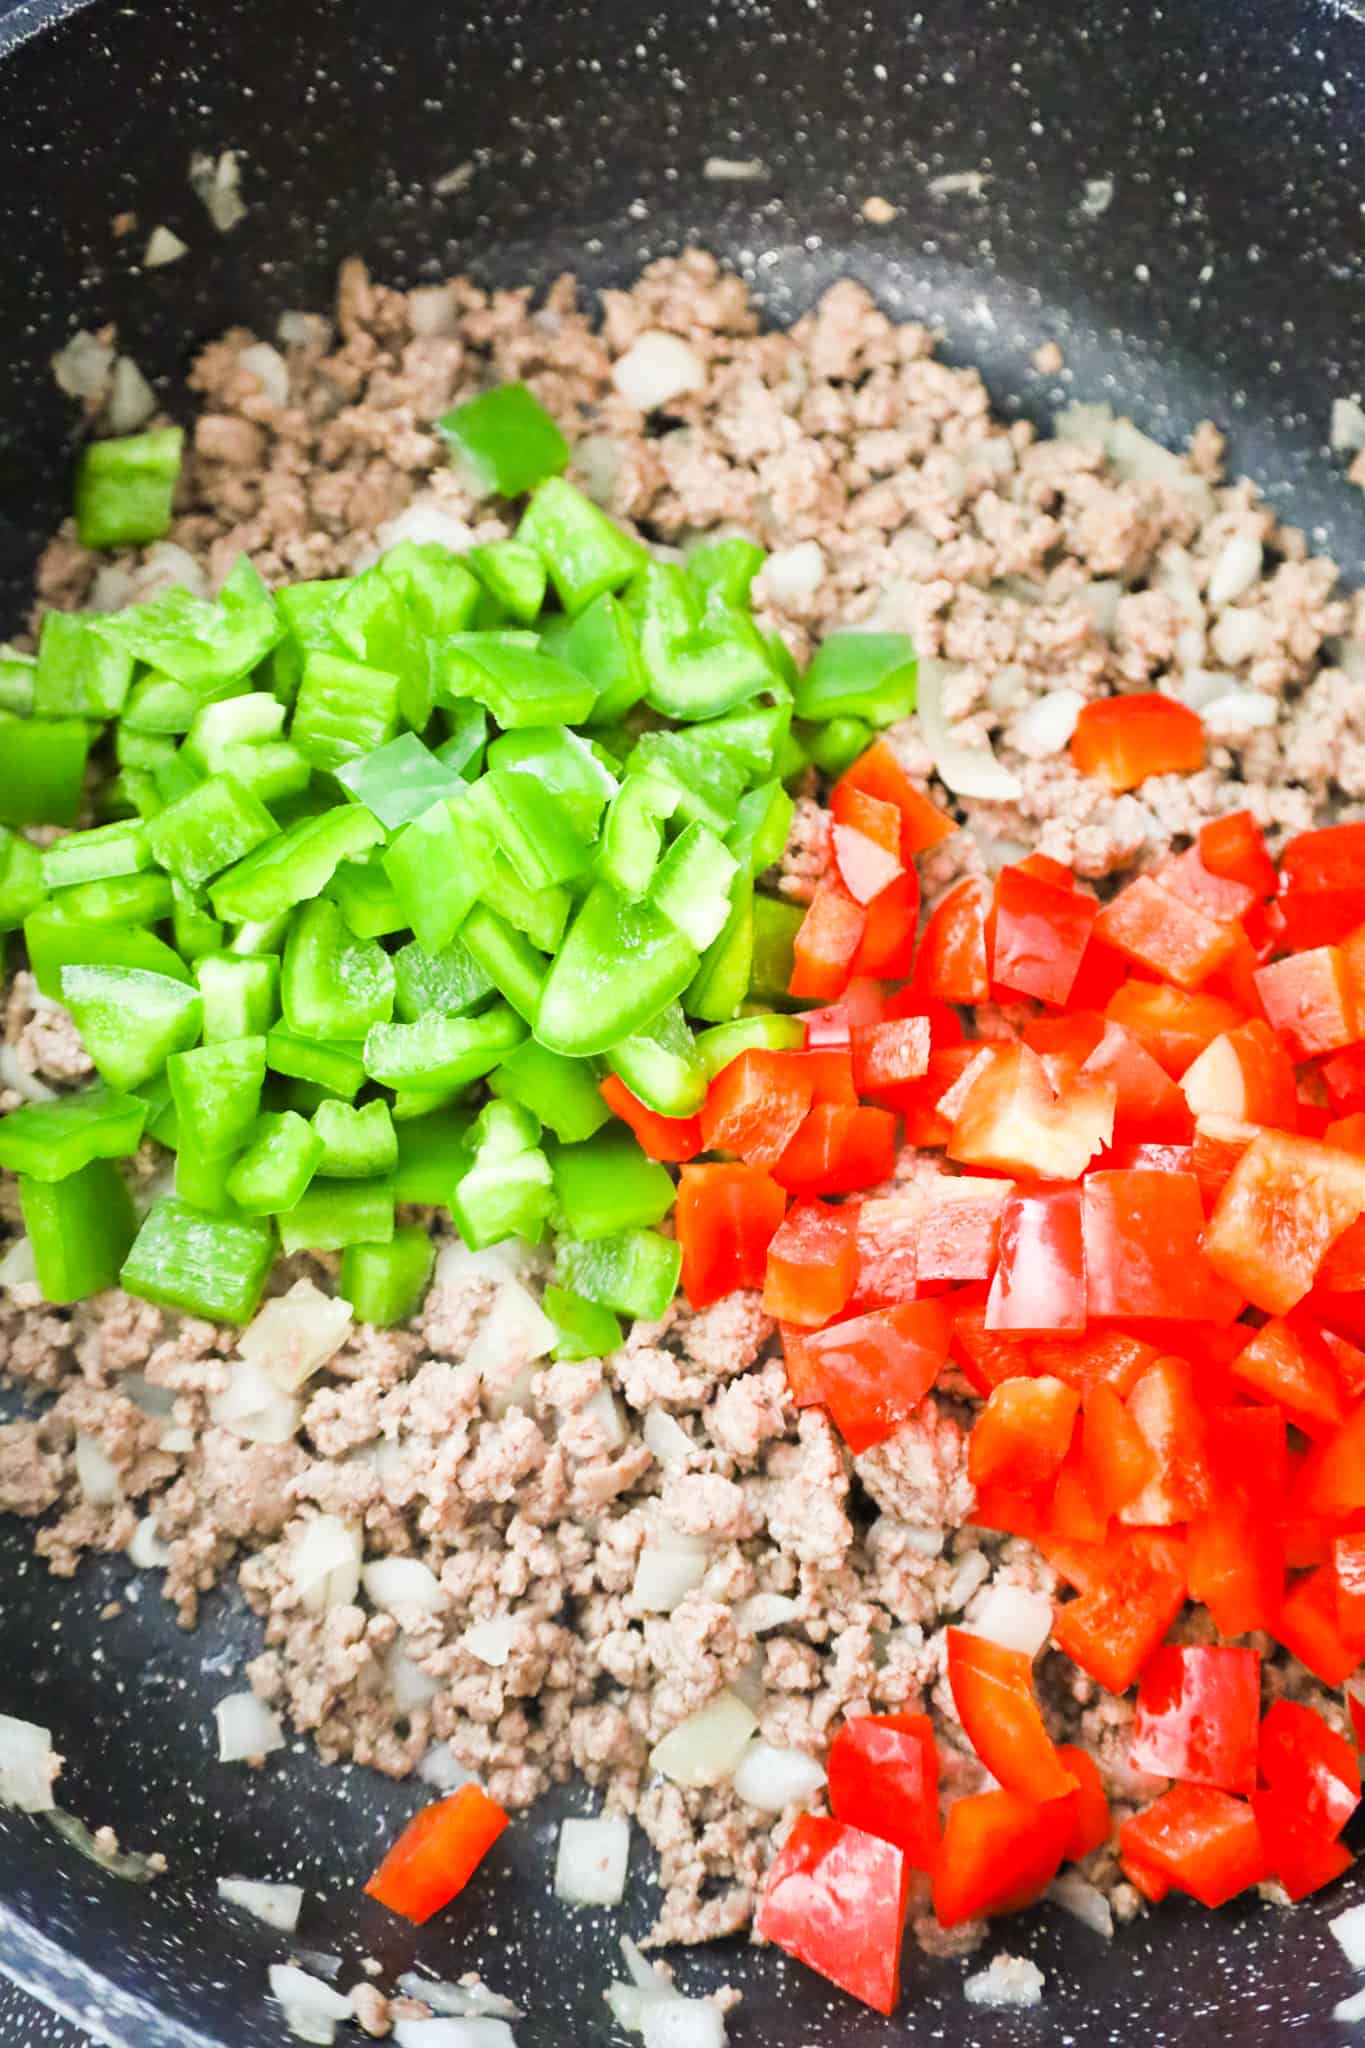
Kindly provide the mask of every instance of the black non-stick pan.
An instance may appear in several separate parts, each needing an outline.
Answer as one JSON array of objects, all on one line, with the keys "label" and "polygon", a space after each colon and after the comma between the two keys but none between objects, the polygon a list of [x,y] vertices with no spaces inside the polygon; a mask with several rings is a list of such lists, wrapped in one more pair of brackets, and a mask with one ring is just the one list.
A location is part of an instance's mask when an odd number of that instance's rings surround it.
[{"label": "black non-stick pan", "polygon": [[[0,635],[20,622],[35,550],[66,506],[74,426],[47,362],[74,328],[117,319],[122,341],[175,406],[193,347],[233,321],[271,330],[281,309],[326,303],[338,259],[359,250],[382,277],[409,285],[460,268],[505,283],[576,270],[589,286],[626,281],[647,258],[701,241],[751,277],[772,320],[788,321],[841,273],[863,278],[893,314],[941,324],[950,357],[979,363],[1001,408],[1042,415],[1067,396],[1114,402],[1171,444],[1207,415],[1230,431],[1230,457],[1358,581],[1365,552],[1365,503],[1324,447],[1332,397],[1365,391],[1365,17],[1353,0],[494,0],[34,0],[9,12],[0,0]],[[131,1577],[122,1561],[88,1565],[73,1586],[30,1562],[26,1527],[0,1528],[0,1708],[48,1724],[67,1759],[61,1794],[87,1821],[168,1858],[168,1876],[144,1889],[98,1873],[32,1819],[0,1820],[0,1966],[107,2041],[133,2048],[251,2048],[287,2038],[265,1980],[280,1943],[215,1904],[216,1875],[296,1876],[308,1889],[301,1941],[396,1973],[417,1957],[448,1977],[473,1965],[526,2007],[522,2048],[585,2048],[615,2040],[602,1999],[620,1932],[645,1928],[653,1915],[646,1858],[620,1914],[569,1917],[549,1888],[556,1818],[579,1794],[520,1819],[467,1896],[418,1937],[361,1897],[362,1874],[415,1802],[413,1790],[291,1750],[258,1775],[216,1763],[209,1708],[258,1627],[231,1593],[211,1600],[198,1634],[182,1636],[148,1584],[116,1624],[96,1617]],[[685,1986],[743,1985],[732,2040],[772,2048],[879,2048],[897,2042],[1324,2044],[1344,2036],[1329,2014],[1354,1982],[1325,1925],[1365,1884],[1351,1880],[1299,1909],[1167,1910],[1107,1943],[1053,1912],[996,1930],[992,1945],[1033,1955],[1047,1975],[1044,2005],[1030,2014],[983,2014],[962,1999],[962,1966],[909,1958],[901,2016],[877,2019],[770,1952],[708,1951],[683,1960]],[[185,178],[192,151],[240,149],[249,216],[229,237],[211,233]],[[182,232],[193,259],[141,276],[110,222],[123,209]],[[738,185],[705,180],[707,156],[762,160],[764,176]],[[929,180],[962,169],[989,173],[980,196],[933,197]],[[1029,355],[1049,336],[1064,347],[1064,385],[1028,373]],[[874,194],[900,209],[893,225],[869,226],[859,209]],[[466,160],[476,175],[453,195],[432,188]],[[1084,207],[1087,181],[1112,180],[1104,212]]]}]

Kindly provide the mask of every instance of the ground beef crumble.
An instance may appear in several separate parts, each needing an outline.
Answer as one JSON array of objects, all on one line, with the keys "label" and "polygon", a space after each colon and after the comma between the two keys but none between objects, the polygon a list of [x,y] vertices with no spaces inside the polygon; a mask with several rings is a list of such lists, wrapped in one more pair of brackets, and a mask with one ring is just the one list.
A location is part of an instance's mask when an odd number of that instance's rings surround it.
[{"label": "ground beef crumble", "polygon": [[[748,1927],[765,1866],[793,1818],[757,1815],[725,1788],[693,1793],[650,1776],[649,1748],[668,1728],[727,1686],[754,1700],[765,1739],[820,1755],[844,1713],[929,1707],[943,1728],[945,1794],[981,1786],[945,1684],[944,1629],[1001,1579],[1049,1594],[1053,1575],[1029,1545],[972,1528],[963,1399],[942,1389],[889,1441],[854,1461],[820,1411],[795,1412],[755,1297],[637,1327],[613,1358],[533,1371],[514,1358],[485,1380],[461,1361],[499,1292],[497,1272],[450,1250],[423,1313],[407,1332],[356,1331],[306,1388],[296,1441],[254,1444],[210,1420],[237,1338],[114,1295],[53,1311],[18,1277],[0,1295],[0,1370],[33,1397],[31,1414],[0,1427],[0,1511],[46,1517],[36,1544],[55,1572],[71,1572],[85,1550],[122,1551],[147,1517],[165,1551],[164,1593],[190,1626],[208,1589],[234,1570],[265,1631],[250,1683],[332,1758],[354,1758],[401,1776],[439,1747],[512,1807],[579,1772],[656,1845],[663,1897],[654,1939],[690,1942]],[[801,656],[836,623],[903,629],[945,669],[945,706],[965,738],[990,742],[1020,785],[1013,802],[956,806],[967,827],[923,860],[928,903],[960,876],[1036,846],[1095,883],[1155,860],[1209,817],[1247,804],[1275,838],[1365,801],[1365,609],[1244,484],[1220,482],[1221,438],[1206,422],[1183,460],[1127,461],[1100,419],[1048,441],[992,417],[980,377],[936,360],[928,328],[893,324],[858,283],[839,283],[787,333],[762,332],[743,283],[696,250],[651,265],[632,290],[604,292],[599,317],[566,275],[541,299],[457,280],[404,295],[375,284],[357,260],[343,266],[334,318],[291,323],[282,403],[241,358],[257,337],[235,329],[203,350],[189,380],[200,400],[169,540],[142,551],[95,557],[64,527],[39,565],[38,608],[114,607],[177,581],[212,591],[244,550],[269,582],[347,574],[404,536],[466,545],[510,530],[497,501],[476,498],[447,465],[432,419],[495,380],[525,378],[575,445],[570,474],[613,515],[671,547],[706,529],[745,530],[771,552],[757,589],[763,619]],[[1075,698],[1155,686],[1208,711],[1209,767],[1115,798],[1074,771],[1063,739],[1040,741],[1029,711],[1058,689]],[[359,1530],[366,1556],[419,1559],[440,1588],[434,1608],[305,1610],[289,1572],[294,1544],[319,1512]],[[0,1104],[83,1080],[91,1066],[69,1018],[20,972],[8,991]],[[1051,1653],[1039,1665],[1053,1726],[1097,1754],[1121,1816],[1154,1790],[1126,1765],[1130,1710]],[[684,337],[705,379],[647,419],[613,385],[612,365],[646,329]],[[644,1611],[633,1589],[642,1548],[658,1530],[706,1545],[705,1575],[670,1614]],[[829,860],[829,819],[813,787],[803,795],[775,886],[807,901]],[[94,1438],[117,1476],[114,1499],[85,1499],[75,1465],[79,1438]],[[926,1948],[960,1954],[983,1937],[978,1924],[945,1936],[918,1893],[911,1924]],[[909,772],[948,805],[914,721],[889,736]],[[1124,1919],[1139,1903],[1104,1850],[1085,1869]],[[1281,1662],[1270,1679],[1340,1721],[1339,1708]],[[327,1289],[328,1260],[282,1264],[272,1290],[308,1274]],[[378,2036],[391,2009],[373,1992],[358,2017]],[[0,1230],[17,1228],[12,1184],[0,1193]],[[1062,368],[1049,343],[1034,358],[1040,375]],[[672,1432],[644,1439],[648,1416],[671,1418]]]}]

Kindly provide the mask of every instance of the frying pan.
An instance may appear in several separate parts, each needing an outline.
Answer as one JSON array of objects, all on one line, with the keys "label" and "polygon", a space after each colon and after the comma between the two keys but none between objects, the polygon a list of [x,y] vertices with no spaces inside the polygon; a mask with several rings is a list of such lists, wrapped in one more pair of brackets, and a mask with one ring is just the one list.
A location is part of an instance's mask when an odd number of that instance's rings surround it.
[{"label": "frying pan", "polygon": [[[1003,413],[1043,417],[1065,397],[1114,401],[1170,445],[1208,415],[1229,429],[1231,458],[1357,582],[1365,549],[1365,503],[1323,447],[1332,397],[1365,390],[1365,18],[1352,0],[1138,0],[674,0],[292,0],[268,9],[251,0],[0,0],[0,630],[19,623],[36,548],[66,506],[74,426],[46,364],[74,328],[108,320],[175,410],[192,348],[234,321],[270,332],[281,309],[326,304],[337,261],[359,250],[383,279],[410,285],[461,268],[503,284],[575,269],[589,287],[626,281],[649,258],[698,240],[749,275],[771,320],[789,321],[840,274],[863,278],[892,313],[941,325],[949,359],[979,364]],[[0,1526],[0,1708],[48,1724],[67,1759],[61,1797],[86,1820],[169,1858],[168,1877],[146,1889],[98,1873],[33,1819],[0,1818],[0,1968],[107,2042],[142,2048],[256,2048],[285,2038],[264,1982],[281,1942],[215,1904],[217,1874],[295,1877],[308,1889],[301,1941],[393,1973],[419,1960],[447,1977],[473,1966],[526,2007],[522,2048],[589,2048],[615,2040],[602,1999],[621,1931],[643,1932],[654,1912],[645,1854],[620,1913],[569,1916],[549,1891],[557,1819],[592,1803],[575,1788],[518,1820],[465,1898],[417,1937],[360,1895],[359,1878],[416,1802],[413,1790],[349,1768],[325,1769],[302,1744],[256,1775],[216,1764],[210,1710],[257,1641],[257,1625],[230,1589],[211,1600],[197,1635],[178,1632],[149,1583],[115,1625],[97,1619],[107,1600],[133,1597],[122,1560],[89,1563],[73,1585],[30,1563],[26,1528]],[[909,1957],[901,2016],[883,2022],[772,1952],[712,1949],[681,1960],[685,1988],[743,1984],[732,2041],[775,2048],[883,2048],[902,2040],[976,2043],[1321,2044],[1343,2038],[1329,2013],[1354,1983],[1325,1922],[1365,1890],[1352,1879],[1299,1909],[1168,1910],[1106,1942],[1052,1911],[995,1929],[990,1946],[1032,1955],[1048,1978],[1039,2011],[993,2015],[964,2003],[961,1966]],[[192,151],[241,149],[249,218],[228,238],[212,232],[185,182]],[[109,223],[122,209],[181,233],[193,257],[143,276]],[[737,185],[705,180],[706,157],[760,158],[763,176]],[[932,195],[935,175],[977,168],[990,174],[980,197]],[[1029,356],[1049,336],[1064,348],[1065,382],[1031,373]],[[870,226],[859,209],[874,194],[900,209],[891,226]],[[437,197],[433,184],[465,160],[476,172],[460,192]],[[1107,211],[1085,210],[1086,180],[1113,184]]]}]

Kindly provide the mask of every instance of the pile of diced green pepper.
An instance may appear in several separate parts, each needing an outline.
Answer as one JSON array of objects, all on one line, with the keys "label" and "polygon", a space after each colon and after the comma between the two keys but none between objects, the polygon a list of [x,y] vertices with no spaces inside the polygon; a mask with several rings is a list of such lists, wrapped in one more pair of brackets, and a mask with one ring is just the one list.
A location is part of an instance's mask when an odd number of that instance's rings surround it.
[{"label": "pile of diced green pepper", "polygon": [[[192,1314],[241,1323],[253,1314],[277,1251],[340,1251],[340,1288],[361,1320],[391,1325],[414,1312],[431,1276],[431,1233],[396,1216],[404,1203],[445,1207],[469,1247],[555,1232],[556,1283],[545,1296],[567,1357],[599,1352],[620,1337],[616,1318],[662,1316],[677,1285],[678,1247],[661,1230],[675,1186],[606,1108],[597,1083],[608,1070],[660,1115],[691,1116],[716,1070],[747,1044],[787,1042],[791,944],[802,910],[758,885],[786,846],[794,783],[810,761],[835,774],[914,701],[911,648],[899,635],[833,634],[801,675],[781,642],[757,629],[748,598],[763,552],[738,537],[697,546],[684,564],[658,560],[562,477],[568,444],[523,385],[490,389],[440,422],[454,457],[490,493],[528,498],[513,537],[469,550],[403,542],[355,577],[269,590],[244,558],[211,604],[179,588],[116,614],[47,614],[34,658],[0,648],[0,933],[20,931],[39,990],[69,1007],[100,1078],[89,1090],[22,1107],[0,1121],[0,1165],[16,1171],[41,1292],[66,1303],[113,1285]],[[167,531],[181,448],[176,429],[94,445],[77,476],[77,529],[91,547],[145,542]],[[147,1136],[175,1151],[175,1190],[138,1219],[119,1165]],[[92,808],[101,821],[39,847],[13,827],[74,824]]]}]

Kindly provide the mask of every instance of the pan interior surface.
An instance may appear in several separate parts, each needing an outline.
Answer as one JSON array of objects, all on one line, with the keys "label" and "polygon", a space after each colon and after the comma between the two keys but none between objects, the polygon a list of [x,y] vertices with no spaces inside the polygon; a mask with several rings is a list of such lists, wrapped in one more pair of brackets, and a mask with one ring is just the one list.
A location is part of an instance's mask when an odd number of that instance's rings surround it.
[{"label": "pan interior surface", "polygon": [[[1110,402],[1171,446],[1207,417],[1228,431],[1230,474],[1248,473],[1354,584],[1365,561],[1365,502],[1325,450],[1332,398],[1365,392],[1365,27],[1352,10],[1303,0],[1185,0],[1180,9],[1020,0],[946,0],[920,14],[888,0],[821,8],[804,0],[664,0],[658,8],[411,0],[381,11],[352,0],[297,0],[267,16],[247,0],[33,1],[0,17],[0,300],[9,315],[0,373],[0,635],[21,623],[36,549],[65,511],[77,424],[47,365],[74,328],[117,321],[120,341],[183,413],[183,375],[195,346],[233,322],[270,332],[282,309],[325,306],[339,259],[358,251],[381,280],[412,285],[461,270],[506,285],[575,271],[588,289],[629,280],[648,259],[700,242],[749,278],[769,319],[785,324],[840,275],[862,278],[890,314],[943,328],[948,359],[978,364],[1002,413],[1039,419],[1071,399]],[[106,2040],[139,2048],[253,2048],[282,2038],[264,1977],[281,1944],[217,1906],[213,1879],[230,1873],[298,1879],[308,1893],[299,1941],[396,1974],[417,1958],[447,1978],[473,1967],[526,2008],[521,2048],[617,2040],[602,2000],[622,1932],[641,1933],[654,1915],[645,1855],[620,1913],[569,1916],[549,1888],[558,1818],[594,1806],[577,1786],[518,1820],[472,1891],[419,1937],[360,1897],[359,1880],[414,1804],[413,1790],[350,1767],[326,1769],[302,1742],[260,1774],[216,1763],[211,1708],[259,1645],[259,1626],[234,1592],[212,1597],[196,1635],[181,1634],[148,1580],[134,1602],[123,1560],[87,1564],[73,1584],[32,1561],[27,1526],[0,1528],[0,1605],[10,1657],[0,1706],[53,1728],[67,1806],[170,1864],[164,1881],[139,1889],[99,1873],[30,1819],[0,1819],[0,1965]],[[1334,2039],[1331,2008],[1354,1984],[1325,1921],[1364,1894],[1349,1876],[1326,1900],[1209,1915],[1176,1908],[1104,1942],[1055,1910],[995,1930],[988,1946],[1034,1957],[1048,1980],[1038,2011],[991,2015],[963,2003],[960,1965],[909,1956],[900,2017],[888,2024],[769,1951],[707,1950],[680,1959],[683,1989],[743,1988],[729,2031],[738,2048],[879,2048],[893,2040],[1185,2044]],[[213,234],[186,182],[192,152],[241,150],[247,218],[229,237]],[[109,225],[123,209],[182,234],[192,258],[144,274]],[[1039,378],[1029,360],[1044,339],[1061,344],[1065,374]],[[720,183],[703,172],[709,157],[753,162],[754,176]],[[980,190],[935,196],[932,179],[980,170]],[[863,217],[871,197],[897,209],[881,226]]]}]

